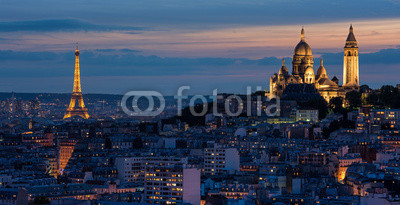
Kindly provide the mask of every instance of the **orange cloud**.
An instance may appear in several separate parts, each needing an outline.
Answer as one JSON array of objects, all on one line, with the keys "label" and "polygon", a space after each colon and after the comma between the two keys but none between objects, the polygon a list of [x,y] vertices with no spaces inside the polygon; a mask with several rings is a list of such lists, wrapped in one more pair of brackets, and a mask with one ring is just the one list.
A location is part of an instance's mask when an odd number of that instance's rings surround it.
[{"label": "orange cloud", "polygon": [[[283,26],[260,26],[238,27],[233,26],[224,28],[207,30],[191,29],[173,29],[161,28],[154,30],[143,31],[143,33],[133,34],[115,31],[111,32],[102,32],[36,33],[26,34],[17,32],[13,37],[20,39],[15,41],[5,41],[1,42],[2,47],[7,49],[31,51],[36,50],[47,50],[52,51],[73,49],[73,42],[79,41],[84,49],[112,48],[116,49],[127,48],[143,51],[145,55],[192,57],[229,57],[257,59],[267,56],[291,56],[294,46],[299,42],[301,25],[285,25]],[[394,47],[400,44],[400,19],[362,20],[343,22],[305,24],[306,39],[315,53],[320,52],[341,52],[347,35],[349,24],[353,24],[361,52],[373,52],[380,49]],[[6,38],[11,34],[1,34],[0,38]]]}]

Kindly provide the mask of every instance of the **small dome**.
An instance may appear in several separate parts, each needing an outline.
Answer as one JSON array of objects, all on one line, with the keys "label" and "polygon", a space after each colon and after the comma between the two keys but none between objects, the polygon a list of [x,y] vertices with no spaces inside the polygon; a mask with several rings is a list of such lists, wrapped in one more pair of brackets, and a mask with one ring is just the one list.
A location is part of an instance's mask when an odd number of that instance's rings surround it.
[{"label": "small dome", "polygon": [[279,71],[279,75],[283,75],[281,74],[285,75],[288,75],[289,73],[287,67],[285,65],[285,59],[282,59],[282,66]]},{"label": "small dome", "polygon": [[297,45],[295,48],[294,53],[294,55],[303,56],[311,56],[312,54],[311,48],[305,41],[304,29],[302,29],[301,34],[301,40]]},{"label": "small dome", "polygon": [[279,75],[283,75],[281,74],[285,75],[288,74],[288,69],[284,66],[282,66],[279,71]]},{"label": "small dome", "polygon": [[305,72],[305,75],[314,75],[314,71],[312,67],[310,66],[309,65]]},{"label": "small dome", "polygon": [[328,78],[328,75],[326,70],[323,65],[323,60],[321,57],[321,64],[317,71],[317,75],[319,79],[321,77],[325,78]]}]

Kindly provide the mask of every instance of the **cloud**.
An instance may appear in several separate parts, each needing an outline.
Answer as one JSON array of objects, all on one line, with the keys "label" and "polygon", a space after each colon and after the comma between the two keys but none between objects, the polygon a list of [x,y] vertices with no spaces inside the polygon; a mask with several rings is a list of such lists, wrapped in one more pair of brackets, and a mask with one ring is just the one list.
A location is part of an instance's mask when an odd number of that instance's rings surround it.
[{"label": "cloud", "polygon": [[63,1],[41,1],[20,0],[16,1],[8,1],[0,7],[1,18],[14,20],[46,18],[51,19],[65,19],[75,15],[94,23],[112,25],[116,22],[126,25],[136,22],[153,27],[163,26],[167,28],[193,28],[202,29],[206,27],[222,27],[232,25],[273,25],[302,24],[320,22],[345,21],[357,19],[388,18],[399,17],[400,4],[398,0],[379,1],[373,0],[334,0],[309,0],[305,1],[285,0],[207,0],[198,1],[190,0],[185,1],[177,0],[120,1],[94,0],[88,0],[83,3],[75,0]]},{"label": "cloud", "polygon": [[35,32],[61,32],[84,31],[135,31],[135,33],[147,29],[144,27],[122,26],[112,25],[105,25],[95,24],[75,19],[55,19],[53,20],[47,19],[45,20],[21,21],[0,22],[0,32],[4,33],[7,32],[32,31]]},{"label": "cloud", "polygon": [[19,61],[45,61],[51,59],[55,59],[60,57],[58,53],[50,52],[17,52],[10,50],[0,50],[0,60],[2,61],[6,61],[10,62],[10,61],[14,62]]},{"label": "cloud", "polygon": [[115,49],[97,49],[94,51],[101,52],[114,52],[117,50]]},{"label": "cloud", "polygon": [[[371,65],[384,64],[400,64],[400,45],[395,48],[383,49],[377,52],[369,53],[363,53],[359,54],[359,58],[360,64],[367,64]],[[320,56],[325,59],[329,59],[329,64],[333,64],[338,65],[343,63],[343,53],[341,52],[339,53],[324,53]]]},{"label": "cloud", "polygon": [[[281,59],[276,57],[267,57],[255,60],[244,58],[216,58],[210,57],[206,58],[162,57],[154,55],[147,56],[139,55],[137,50],[125,49],[97,49],[93,50],[81,50],[80,60],[83,76],[125,76],[129,75],[142,76],[163,76],[186,75],[241,75],[245,74],[254,75],[261,73],[268,75],[278,71],[281,65]],[[2,63],[0,66],[0,71],[4,77],[31,76],[69,76],[73,72],[74,56],[73,52],[23,52],[6,50],[0,51],[0,59]],[[400,64],[400,59],[396,56],[400,56],[400,47],[391,49],[384,49],[374,53],[360,54],[360,67],[367,65],[393,65]],[[342,72],[335,72],[337,65],[341,66],[343,62],[343,53],[324,53],[322,56],[329,71],[334,74],[339,74]],[[291,70],[291,58],[286,58],[286,66]],[[315,69],[319,66],[318,59],[315,59]],[[373,72],[373,70],[364,70],[364,72]]]},{"label": "cloud", "polygon": [[119,49],[119,51],[129,53],[135,53],[140,52],[142,51],[130,49]]}]

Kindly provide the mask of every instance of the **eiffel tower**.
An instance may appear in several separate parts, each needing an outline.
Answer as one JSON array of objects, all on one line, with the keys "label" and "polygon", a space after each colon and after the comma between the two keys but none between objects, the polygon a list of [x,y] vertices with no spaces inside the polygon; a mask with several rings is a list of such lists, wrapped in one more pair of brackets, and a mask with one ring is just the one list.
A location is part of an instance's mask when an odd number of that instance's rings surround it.
[{"label": "eiffel tower", "polygon": [[[81,90],[80,76],[79,57],[78,43],[76,44],[75,57],[75,67],[74,82],[73,91],[70,104],[65,115],[64,114],[64,119],[69,118],[75,116],[80,116],[85,119],[89,119],[89,115],[87,112],[87,108],[85,108]],[[78,101],[77,105],[76,101]]]}]

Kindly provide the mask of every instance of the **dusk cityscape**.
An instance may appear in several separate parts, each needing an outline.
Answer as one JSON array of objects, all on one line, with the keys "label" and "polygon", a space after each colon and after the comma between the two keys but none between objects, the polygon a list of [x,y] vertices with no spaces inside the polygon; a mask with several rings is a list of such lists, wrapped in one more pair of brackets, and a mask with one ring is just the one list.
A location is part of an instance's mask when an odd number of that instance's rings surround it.
[{"label": "dusk cityscape", "polygon": [[0,3],[0,205],[116,205],[133,204],[231,205],[310,204],[387,205],[400,203],[400,0],[360,0],[348,1],[300,0],[191,0],[75,1],[41,1],[13,0]]}]

